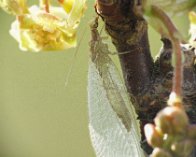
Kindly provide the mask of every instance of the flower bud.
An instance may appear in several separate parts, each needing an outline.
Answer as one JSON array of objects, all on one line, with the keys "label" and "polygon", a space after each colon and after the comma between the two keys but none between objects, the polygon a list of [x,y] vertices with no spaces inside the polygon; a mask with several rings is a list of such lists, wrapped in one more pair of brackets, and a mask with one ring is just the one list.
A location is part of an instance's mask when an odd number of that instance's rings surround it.
[{"label": "flower bud", "polygon": [[146,124],[144,128],[146,138],[148,143],[153,147],[161,147],[163,143],[163,137],[156,129],[154,125],[150,124]]},{"label": "flower bud", "polygon": [[190,156],[190,155],[192,152],[194,146],[193,142],[189,140],[184,140],[186,141],[177,142],[171,145],[171,149],[174,153],[176,156],[184,156],[182,157]]},{"label": "flower bud", "polygon": [[157,148],[155,148],[150,156],[151,157],[172,157],[172,155],[170,153],[163,149]]},{"label": "flower bud", "polygon": [[158,128],[164,133],[170,134],[181,133],[185,133],[188,125],[189,123],[188,118],[185,112],[181,109],[177,107],[166,107],[158,113],[155,119],[155,123]]},{"label": "flower bud", "polygon": [[182,105],[182,100],[180,96],[176,95],[176,93],[172,92],[169,97],[168,104],[168,105],[173,106],[180,107],[181,109]]}]

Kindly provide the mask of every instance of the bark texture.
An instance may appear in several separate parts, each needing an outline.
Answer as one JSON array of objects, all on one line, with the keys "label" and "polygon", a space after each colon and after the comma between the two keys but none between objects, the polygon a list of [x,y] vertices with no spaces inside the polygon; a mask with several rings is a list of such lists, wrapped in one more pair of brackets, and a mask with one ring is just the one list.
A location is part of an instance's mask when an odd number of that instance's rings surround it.
[{"label": "bark texture", "polygon": [[[171,62],[172,50],[172,44],[168,39],[164,38],[162,39],[163,45],[162,49],[159,54],[159,56],[154,62],[151,55],[148,38],[148,26],[145,20],[135,12],[135,7],[139,7],[141,2],[132,0],[97,0],[96,7],[97,12],[102,18],[105,23],[105,29],[111,37],[112,41],[118,52],[128,52],[119,55],[124,78],[127,89],[131,97],[131,100],[135,107],[139,118],[141,122],[142,138],[142,147],[147,153],[151,153],[152,149],[146,143],[143,131],[143,126],[147,123],[153,123],[153,120],[157,113],[159,111],[167,105],[167,100],[172,88],[173,67]],[[182,47],[185,58],[183,69],[184,79],[182,87],[183,87],[183,99],[185,107],[191,123],[196,124],[196,65],[194,64],[195,58],[194,48],[190,47]]]}]

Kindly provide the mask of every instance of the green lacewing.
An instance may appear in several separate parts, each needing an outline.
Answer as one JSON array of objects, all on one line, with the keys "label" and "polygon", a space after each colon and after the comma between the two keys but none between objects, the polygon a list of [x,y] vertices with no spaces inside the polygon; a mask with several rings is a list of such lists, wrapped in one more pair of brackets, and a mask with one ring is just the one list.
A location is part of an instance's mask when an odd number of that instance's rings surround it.
[{"label": "green lacewing", "polygon": [[91,32],[90,51],[91,51],[90,55],[88,75],[88,96],[89,118],[89,128],[91,140],[97,156],[100,157],[145,157],[144,153],[140,146],[140,134],[139,123],[136,118],[136,114],[134,109],[131,103],[127,92],[119,75],[118,70],[109,55],[110,53],[106,44],[102,40],[99,34],[97,29],[98,25],[98,20],[97,17],[91,25]]}]

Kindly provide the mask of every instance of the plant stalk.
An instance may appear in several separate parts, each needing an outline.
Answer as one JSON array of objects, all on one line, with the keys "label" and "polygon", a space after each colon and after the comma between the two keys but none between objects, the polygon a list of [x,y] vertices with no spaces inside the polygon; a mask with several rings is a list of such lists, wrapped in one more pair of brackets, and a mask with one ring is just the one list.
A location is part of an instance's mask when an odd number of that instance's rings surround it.
[{"label": "plant stalk", "polygon": [[152,11],[154,15],[159,18],[164,25],[168,32],[168,34],[172,43],[174,53],[175,57],[175,61],[174,74],[173,79],[172,92],[174,92],[178,97],[182,97],[182,78],[183,80],[182,71],[182,56],[180,42],[180,35],[178,31],[170,19],[161,9],[156,6],[152,5]]}]

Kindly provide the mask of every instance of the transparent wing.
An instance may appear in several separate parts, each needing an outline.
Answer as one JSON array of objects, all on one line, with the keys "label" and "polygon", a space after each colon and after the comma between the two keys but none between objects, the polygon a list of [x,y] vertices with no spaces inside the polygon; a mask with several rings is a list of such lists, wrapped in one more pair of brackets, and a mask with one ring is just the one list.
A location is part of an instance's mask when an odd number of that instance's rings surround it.
[{"label": "transparent wing", "polygon": [[136,120],[135,111],[130,102],[129,98],[121,80],[118,73],[117,69],[108,55],[108,50],[106,45],[102,43],[97,30],[93,30],[92,33],[94,33],[94,39],[91,43],[91,60],[89,61],[88,82],[88,96],[89,118],[89,126],[90,134],[93,146],[98,157],[143,157],[144,155],[142,150],[140,147],[140,133],[138,121]]}]

